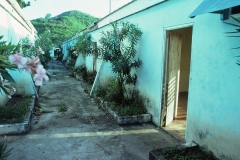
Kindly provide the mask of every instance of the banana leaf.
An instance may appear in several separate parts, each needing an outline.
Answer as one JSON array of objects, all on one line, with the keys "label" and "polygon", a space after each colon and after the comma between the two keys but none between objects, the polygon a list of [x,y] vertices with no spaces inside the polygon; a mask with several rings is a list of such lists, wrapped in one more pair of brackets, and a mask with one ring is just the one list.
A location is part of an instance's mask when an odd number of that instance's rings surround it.
[{"label": "banana leaf", "polygon": [[5,51],[11,49],[13,49],[17,46],[13,45],[2,45],[1,47],[0,45],[0,50]]}]

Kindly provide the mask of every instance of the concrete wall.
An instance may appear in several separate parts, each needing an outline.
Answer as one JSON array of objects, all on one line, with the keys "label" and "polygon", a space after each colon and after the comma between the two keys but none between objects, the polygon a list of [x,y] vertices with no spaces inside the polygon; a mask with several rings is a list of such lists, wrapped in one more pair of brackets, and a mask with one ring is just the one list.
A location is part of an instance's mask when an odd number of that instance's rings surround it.
[{"label": "concrete wall", "polygon": [[[193,2],[183,1],[167,1],[147,9],[125,18],[121,21],[127,21],[137,25],[141,28],[143,34],[139,43],[137,47],[138,52],[138,56],[143,62],[142,66],[138,70],[138,81],[137,86],[143,96],[147,98],[149,103],[146,104],[148,111],[153,117],[153,123],[160,127],[161,115],[162,86],[163,70],[165,38],[166,30],[169,29],[170,31],[170,27],[187,24],[190,25],[193,23],[193,20],[187,17],[194,8]],[[186,3],[190,4],[188,9],[184,9],[180,15],[178,12],[174,12],[175,10],[177,11],[180,7],[185,8]],[[133,3],[140,3],[140,1],[136,1]],[[146,18],[149,21],[146,24]],[[124,7],[122,11],[124,13]],[[172,12],[169,12],[170,9]],[[195,3],[195,7],[197,6]]]},{"label": "concrete wall", "polygon": [[219,15],[209,14],[205,14],[195,18],[193,33],[190,81],[187,117],[187,125],[186,138],[187,142],[195,141],[197,143],[213,151],[217,156],[221,156],[222,159],[232,158],[233,159],[239,159],[240,155],[239,149],[240,147],[240,128],[238,126],[240,111],[239,103],[240,101],[238,93],[240,89],[239,80],[240,67],[236,65],[234,56],[239,54],[239,50],[230,50],[234,47],[239,46],[239,40],[237,39],[227,37],[222,33],[229,31],[233,31],[235,28],[222,23],[219,19]]},{"label": "concrete wall", "polygon": [[[195,142],[204,147],[213,151],[215,155],[224,159],[230,158],[237,159],[240,155],[239,149],[240,147],[240,129],[238,126],[240,112],[239,101],[239,92],[240,88],[239,81],[239,73],[240,68],[236,65],[234,56],[239,54],[238,50],[229,50],[240,45],[238,39],[230,38],[226,37],[223,33],[229,31],[234,31],[234,27],[222,23],[219,14],[206,14],[195,17],[194,19],[188,18],[190,14],[203,0],[180,0],[170,0],[153,6],[132,15],[126,16],[132,6],[128,6],[115,13],[114,13],[102,20],[98,23],[101,28],[90,33],[98,41],[100,38],[100,33],[109,29],[109,27],[104,25],[111,21],[118,20],[120,16],[122,21],[127,21],[137,25],[141,28],[143,34],[137,47],[138,57],[143,61],[143,65],[138,70],[138,81],[137,86],[143,96],[148,98],[147,108],[149,113],[153,116],[153,123],[160,127],[161,113],[162,85],[163,75],[163,66],[165,51],[165,35],[167,31],[191,26],[193,27],[192,36],[189,87],[189,94],[187,116],[186,142]],[[130,5],[140,6],[143,1],[133,1]],[[108,70],[109,72],[102,71],[101,75],[106,77],[112,73]],[[187,39],[184,44],[190,45]]]},{"label": "concrete wall", "polygon": [[68,46],[68,42],[64,42],[66,43],[63,43],[61,47],[62,47],[62,53],[64,54],[63,59],[64,60],[66,60],[68,55],[68,51],[67,50]]},{"label": "concrete wall", "polygon": [[32,80],[31,75],[27,72],[23,71],[19,72],[18,70],[14,71],[11,71],[9,72],[12,76],[16,83],[12,83],[12,84],[16,89],[16,93],[14,94],[19,95],[29,96],[35,94],[34,86],[34,82]]},{"label": "concrete wall", "polygon": [[93,65],[94,61],[93,60],[93,56],[86,56],[85,59],[85,65],[88,72],[93,72]]},{"label": "concrete wall", "polygon": [[27,19],[16,1],[11,0],[7,1],[8,0],[2,0],[0,6],[0,13],[1,17],[0,26],[0,34],[4,36],[4,40],[9,41],[7,42],[12,42],[13,44],[17,44],[21,38],[26,37],[28,36],[30,40],[34,40],[35,38],[35,33],[34,35],[35,30],[33,26],[29,20]]},{"label": "concrete wall", "polygon": [[[19,43],[20,39],[26,37],[27,37],[32,41],[34,41],[35,37],[35,29],[29,20],[25,18],[25,16],[21,9],[16,1],[12,0],[6,1],[8,0],[1,0],[0,7],[0,35],[4,35],[3,40],[15,44]],[[22,95],[30,95],[34,94],[33,90],[33,86],[28,82],[32,79],[29,79],[25,77],[27,75],[23,74],[20,74],[16,72],[9,73],[13,76],[18,83],[14,84],[17,89],[21,88],[21,87],[25,88],[25,93],[27,93]],[[7,96],[4,94],[0,94],[0,102],[3,106],[8,100]],[[18,81],[19,79],[23,80],[22,82]]]},{"label": "concrete wall", "polygon": [[77,59],[76,61],[75,68],[80,66],[85,65],[85,56],[84,56],[81,54],[80,54]]}]

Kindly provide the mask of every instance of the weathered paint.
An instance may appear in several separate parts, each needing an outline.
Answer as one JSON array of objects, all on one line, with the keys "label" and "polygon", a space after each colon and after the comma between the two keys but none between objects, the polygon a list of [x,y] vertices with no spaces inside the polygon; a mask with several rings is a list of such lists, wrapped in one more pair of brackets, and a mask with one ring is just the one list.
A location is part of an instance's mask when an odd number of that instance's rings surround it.
[{"label": "weathered paint", "polygon": [[78,54],[80,55],[78,56],[76,61],[75,68],[80,66],[85,65],[85,56],[81,55],[83,54]]},{"label": "weathered paint", "polygon": [[93,60],[93,56],[86,56],[86,60],[85,58],[86,64],[85,62],[88,73],[89,72],[93,72],[93,64],[94,66],[93,62],[94,64]]},{"label": "weathered paint", "polygon": [[[15,44],[19,43],[20,39],[26,37],[28,37],[32,42],[35,38],[35,30],[33,26],[29,20],[25,18],[25,17],[20,7],[17,3],[16,1],[12,1],[2,0],[0,4],[0,15],[1,19],[0,24],[0,35],[2,35],[4,41],[10,42],[13,44]],[[14,84],[15,88],[16,86],[19,94],[19,87],[24,86],[28,86],[24,91],[27,95],[31,95],[34,94],[32,84],[28,83],[31,77],[23,77],[16,72],[14,71],[10,73],[13,77],[17,77],[15,80],[19,79],[23,80],[23,79],[27,81],[18,81],[19,83]],[[0,94],[0,104],[3,105],[9,100],[5,94]]]},{"label": "weathered paint", "polygon": [[187,119],[187,125],[186,138],[187,142],[194,141],[200,145],[205,146],[223,159],[227,158],[239,159],[240,155],[239,149],[240,147],[240,129],[238,126],[240,112],[240,108],[239,104],[240,100],[238,94],[240,88],[239,81],[239,66],[236,65],[234,56],[239,55],[239,51],[230,49],[239,45],[239,41],[236,39],[227,37],[223,32],[233,31],[235,28],[222,23],[217,15],[207,14],[197,17],[194,25],[192,45],[192,53],[190,78],[189,95]]},{"label": "weathered paint", "polygon": [[[102,31],[108,30],[110,26],[104,26],[111,21],[115,21],[119,19],[136,24],[141,28],[143,34],[137,48],[138,56],[143,62],[142,66],[138,69],[138,80],[137,87],[146,98],[148,112],[153,116],[153,123],[159,126],[161,117],[162,84],[163,76],[163,66],[165,51],[165,39],[167,31],[173,30],[185,27],[192,27],[192,34],[190,74],[188,90],[189,91],[187,117],[186,142],[190,143],[193,141],[206,148],[214,152],[216,156],[225,159],[229,158],[236,159],[240,156],[239,147],[240,149],[240,128],[238,124],[240,112],[239,99],[239,92],[240,88],[239,81],[239,66],[236,65],[234,56],[239,55],[238,50],[231,50],[231,48],[239,46],[239,40],[235,38],[229,38],[223,33],[229,31],[234,31],[235,27],[223,23],[220,19],[220,14],[206,14],[193,18],[195,19],[188,18],[189,15],[203,0],[184,0],[180,1],[172,0],[161,3],[150,2],[155,6],[139,11],[144,8],[136,8],[141,5],[142,1],[134,1],[127,6],[99,21],[98,24],[99,28],[91,33],[97,43],[100,38]],[[135,5],[134,11],[130,15],[130,10],[128,9]],[[101,76],[106,76],[109,74],[103,71]]]}]

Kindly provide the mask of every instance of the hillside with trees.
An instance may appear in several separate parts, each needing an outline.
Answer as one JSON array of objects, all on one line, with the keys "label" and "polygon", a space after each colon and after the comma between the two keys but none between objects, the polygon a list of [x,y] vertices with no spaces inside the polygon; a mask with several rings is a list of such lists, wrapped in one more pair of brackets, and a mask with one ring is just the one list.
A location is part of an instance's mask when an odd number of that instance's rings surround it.
[{"label": "hillside with trees", "polygon": [[41,35],[45,32],[49,32],[49,36],[55,46],[59,45],[70,38],[78,32],[90,25],[98,20],[97,18],[79,11],[68,11],[53,17],[52,17],[50,13],[46,14],[45,18],[39,18],[32,20],[31,21],[33,25],[36,29],[37,30],[39,35]]}]

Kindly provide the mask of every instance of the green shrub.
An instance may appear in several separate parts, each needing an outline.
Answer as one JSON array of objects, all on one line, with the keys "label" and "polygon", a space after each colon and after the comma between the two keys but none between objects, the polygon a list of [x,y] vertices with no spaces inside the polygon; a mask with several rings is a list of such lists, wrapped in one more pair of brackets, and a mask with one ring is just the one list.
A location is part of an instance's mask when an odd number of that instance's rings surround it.
[{"label": "green shrub", "polygon": [[118,85],[118,81],[115,79],[111,79],[110,82],[109,86],[107,87],[106,94],[106,100],[115,102],[116,103],[120,104],[122,101],[121,93],[120,92],[120,86]]},{"label": "green shrub", "polygon": [[100,40],[100,44],[101,44],[100,48],[98,49],[100,54],[102,54],[104,60],[111,63],[112,67],[112,70],[116,75],[119,91],[121,93],[117,93],[118,98],[123,100],[124,102],[124,96],[126,93],[125,86],[126,84],[130,85],[135,85],[137,81],[137,75],[132,73],[143,64],[142,63],[142,62],[139,58],[135,57],[137,53],[137,51],[135,47],[138,43],[141,37],[142,33],[140,29],[136,25],[126,22],[113,22],[115,23],[111,23],[112,29],[108,31],[104,32],[102,32],[102,36]]},{"label": "green shrub", "polygon": [[16,123],[20,123],[24,121],[24,118],[28,111],[29,111],[29,106],[28,108],[30,101],[31,103],[31,97],[21,97],[13,96],[5,106],[0,106],[0,122],[1,124],[10,123],[8,124]]},{"label": "green shrub", "polygon": [[63,102],[60,103],[55,106],[57,107],[59,112],[66,112],[68,108],[66,104]]},{"label": "green shrub", "polygon": [[107,93],[107,90],[103,87],[99,86],[95,91],[95,95],[98,97],[103,97],[104,99]]},{"label": "green shrub", "polygon": [[8,150],[7,149],[7,145],[3,144],[5,143],[0,143],[0,160],[6,160],[6,158],[10,155],[13,148],[12,148]]}]

